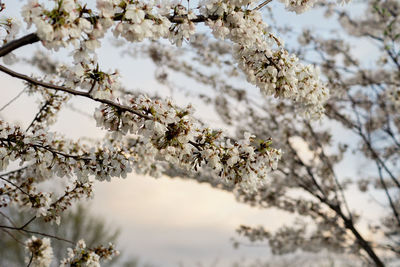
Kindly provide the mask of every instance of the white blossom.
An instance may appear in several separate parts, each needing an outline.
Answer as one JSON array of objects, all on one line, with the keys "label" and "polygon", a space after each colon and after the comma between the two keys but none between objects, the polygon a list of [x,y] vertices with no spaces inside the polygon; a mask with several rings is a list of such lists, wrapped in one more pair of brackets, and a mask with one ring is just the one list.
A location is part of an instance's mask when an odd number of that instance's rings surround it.
[{"label": "white blossom", "polygon": [[50,239],[48,238],[43,238],[43,239],[33,236],[25,242],[25,246],[26,254],[25,261],[28,265],[29,262],[31,267],[49,267],[52,261],[53,257],[53,251],[50,243]]}]

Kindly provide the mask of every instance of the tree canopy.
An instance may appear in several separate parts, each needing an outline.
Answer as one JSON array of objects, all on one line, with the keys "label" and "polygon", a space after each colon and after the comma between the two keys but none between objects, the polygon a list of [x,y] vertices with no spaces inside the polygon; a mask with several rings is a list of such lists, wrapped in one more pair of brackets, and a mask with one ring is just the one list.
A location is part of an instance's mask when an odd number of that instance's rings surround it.
[{"label": "tree canopy", "polygon": [[[48,223],[62,224],[61,215],[75,202],[93,195],[93,179],[110,181],[116,177],[125,177],[132,172],[154,176],[163,175],[194,179],[234,193],[238,201],[263,208],[277,208],[293,214],[301,219],[272,233],[262,227],[240,226],[238,232],[253,241],[268,240],[272,253],[285,254],[300,250],[318,252],[324,249],[337,253],[355,256],[369,264],[380,266],[394,263],[400,252],[399,182],[400,116],[398,111],[400,100],[400,4],[395,0],[369,0],[364,4],[362,16],[353,14],[335,2],[311,0],[280,0],[289,12],[301,13],[313,8],[324,11],[328,18],[337,22],[342,31],[337,34],[319,33],[306,29],[298,35],[297,45],[284,45],[284,37],[296,32],[279,24],[268,4],[272,1],[228,0],[209,0],[196,2],[112,0],[83,1],[71,0],[37,1],[26,1],[21,11],[23,23],[16,18],[6,17],[1,21],[2,39],[0,54],[5,65],[0,65],[0,71],[25,83],[24,93],[41,99],[36,113],[26,128],[0,118],[0,210],[12,205],[32,216],[20,227],[6,213],[1,213],[10,223],[0,225],[1,230],[27,233],[34,235],[24,243],[27,251],[26,263],[31,266],[50,266],[53,256],[50,238],[63,238],[30,229],[29,224],[41,217]],[[129,89],[121,83],[118,68],[106,72],[102,67],[99,49],[109,38],[119,50],[134,46],[136,50],[126,49],[126,55],[149,57],[157,67],[155,78],[163,87],[179,87],[174,80],[178,74],[190,79],[199,86],[211,88],[214,92],[207,96],[200,90],[182,89],[212,107],[230,131],[212,127],[196,116],[192,105],[179,106],[173,100]],[[74,98],[84,98],[98,104],[92,115],[98,127],[107,131],[102,140],[75,140],[51,129],[60,113]],[[89,247],[80,239],[60,262],[60,266],[96,266],[118,254],[113,245]],[[368,191],[385,202],[382,217],[367,224],[369,240],[360,228],[364,223],[363,216],[348,203],[350,184],[357,184],[362,192]],[[350,151],[368,164],[372,172],[345,180],[342,176],[340,164],[347,160]],[[18,61],[18,49],[39,42],[42,49],[25,60],[41,74],[31,75],[16,71],[8,66]],[[369,43],[376,49],[368,60],[375,61],[373,66],[355,52],[352,46]],[[47,190],[42,184],[57,177],[63,178],[63,193]],[[52,54],[69,51],[68,63],[52,59]],[[337,138],[332,126],[345,130],[349,138]],[[7,15],[7,3],[1,3],[1,14]],[[248,90],[259,88],[256,98]]]}]

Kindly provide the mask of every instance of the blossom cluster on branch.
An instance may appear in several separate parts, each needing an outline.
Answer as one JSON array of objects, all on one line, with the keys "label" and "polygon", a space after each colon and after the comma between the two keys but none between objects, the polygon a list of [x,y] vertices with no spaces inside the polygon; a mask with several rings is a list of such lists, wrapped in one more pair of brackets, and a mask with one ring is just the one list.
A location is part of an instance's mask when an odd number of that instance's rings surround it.
[{"label": "blossom cluster on branch", "polygon": [[68,257],[62,260],[59,267],[78,266],[96,267],[100,266],[100,260],[109,260],[113,257],[119,255],[118,251],[114,249],[114,245],[110,243],[108,247],[99,246],[95,248],[87,248],[84,240],[79,240],[77,243],[75,248],[68,248]]},{"label": "blossom cluster on branch", "polygon": [[[87,248],[84,240],[79,240],[74,248],[68,248],[68,256],[62,260],[59,265],[60,267],[75,266],[96,267],[100,267],[100,260],[109,260],[113,257],[119,255],[119,251],[115,250],[114,245],[110,243],[108,247],[100,246],[93,248]],[[25,260],[28,266],[37,267],[48,267],[51,265],[53,258],[53,250],[51,246],[51,242],[49,238],[40,238],[33,236],[25,242],[25,247],[27,254]]]},{"label": "blossom cluster on branch", "polygon": [[[100,180],[109,179],[113,177],[126,177],[127,173],[131,171],[131,163],[122,149],[112,146],[106,146],[90,149],[78,143],[61,139],[54,134],[41,130],[34,131],[30,134],[23,133],[19,126],[12,126],[0,120],[0,171],[6,170],[10,162],[18,161],[21,166],[25,165],[17,175],[12,173],[2,178],[6,182],[0,189],[2,193],[1,205],[5,206],[9,203],[17,204],[23,208],[36,211],[36,217],[43,216],[46,221],[53,221],[60,222],[60,215],[67,207],[71,205],[71,201],[86,197],[90,197],[92,192],[92,186],[88,176],[95,176]],[[67,187],[64,195],[55,200],[52,193],[38,191],[35,184],[55,176],[62,177],[69,177],[73,180],[72,175],[77,177],[71,188]]]},{"label": "blossom cluster on branch", "polygon": [[[24,19],[29,25],[34,24],[37,29],[37,34],[46,48],[57,49],[73,44],[75,48],[74,59],[79,63],[85,64],[90,57],[87,53],[94,53],[101,44],[99,39],[104,37],[107,31],[111,28],[115,37],[121,36],[131,42],[139,42],[148,39],[155,40],[161,38],[169,39],[172,43],[181,46],[184,40],[190,40],[196,31],[195,23],[203,22],[212,29],[212,33],[216,38],[223,39],[227,38],[237,45],[234,53],[239,66],[248,77],[248,81],[258,86],[263,94],[303,102],[302,113],[313,118],[320,118],[324,111],[323,105],[329,96],[329,91],[320,79],[318,71],[314,66],[301,64],[295,55],[289,53],[284,49],[282,41],[269,32],[268,26],[263,20],[260,11],[255,7],[256,1],[237,1],[219,0],[201,1],[199,8],[193,9],[187,8],[180,4],[169,2],[157,5],[151,2],[145,3],[138,1],[116,0],[97,0],[97,12],[88,8],[76,0],[55,1],[53,9],[47,9],[46,5],[40,3],[36,0],[32,0],[24,8],[22,12]],[[292,1],[285,4],[291,7],[312,7],[312,1],[303,1],[299,3]]]},{"label": "blossom cluster on branch", "polygon": [[109,179],[114,176],[121,177],[126,177],[126,174],[131,171],[131,163],[124,152],[124,148],[120,148],[106,144],[102,147],[88,149],[87,147],[81,144],[60,138],[53,133],[49,133],[43,130],[36,131],[31,134],[24,133],[19,126],[12,126],[1,120],[0,121],[0,152],[1,157],[0,170],[2,171],[6,169],[10,161],[14,161],[18,160],[21,164],[33,162],[40,177],[55,175],[61,177],[75,175],[82,181],[87,181],[89,175],[96,175],[97,179],[102,180]]},{"label": "blossom cluster on branch", "polygon": [[25,247],[27,252],[27,256],[25,260],[25,262],[31,266],[36,267],[45,267],[50,266],[53,256],[53,251],[51,246],[51,242],[49,238],[44,238],[42,239],[35,236],[33,236],[25,242]]},{"label": "blossom cluster on branch", "polygon": [[239,184],[243,187],[253,191],[266,181],[264,177],[273,169],[275,169],[281,155],[280,151],[271,147],[271,141],[256,140],[254,135],[246,134],[242,140],[232,141],[223,136],[222,132],[200,127],[192,117],[193,109],[190,105],[185,108],[179,108],[170,101],[153,100],[144,96],[134,97],[125,96],[126,105],[137,111],[139,115],[126,112],[122,112],[112,107],[103,104],[98,108],[95,114],[97,125],[120,134],[129,132],[138,136],[135,144],[130,147],[131,154],[141,159],[136,161],[141,163],[138,167],[138,172],[151,172],[160,165],[155,163],[161,159],[187,169],[200,167],[206,165],[215,170],[215,174],[230,183]]}]

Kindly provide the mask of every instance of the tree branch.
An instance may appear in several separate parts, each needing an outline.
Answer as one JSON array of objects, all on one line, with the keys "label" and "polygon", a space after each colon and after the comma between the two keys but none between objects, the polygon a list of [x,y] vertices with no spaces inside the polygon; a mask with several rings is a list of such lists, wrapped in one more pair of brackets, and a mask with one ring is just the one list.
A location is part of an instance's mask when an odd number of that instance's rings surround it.
[{"label": "tree branch", "polygon": [[105,99],[96,98],[87,92],[79,91],[62,86],[40,81],[26,75],[18,73],[1,65],[0,66],[0,71],[10,75],[11,76],[25,81],[29,83],[37,86],[41,86],[46,88],[64,92],[77,96],[80,96],[88,98],[98,102],[112,106],[122,111],[127,111],[145,119],[151,120],[151,118],[145,114],[142,113],[127,106],[119,104],[109,100]]},{"label": "tree branch", "polygon": [[39,37],[34,33],[31,33],[20,38],[12,41],[6,44],[0,48],[0,57],[2,57],[15,50],[26,45],[27,45],[40,41]]},{"label": "tree branch", "polygon": [[[37,35],[36,33],[31,33],[29,34],[24,36],[18,39],[11,41],[0,48],[0,57],[2,57],[15,50],[21,47],[38,42],[40,39]],[[199,23],[204,22],[209,19],[211,20],[215,20],[221,18],[218,16],[210,16],[206,17],[202,15],[197,15],[196,18],[188,20],[194,23]],[[177,15],[172,15],[174,16],[170,16],[166,17],[170,20],[170,22],[178,24],[183,22],[188,19],[186,15],[185,16]],[[122,15],[124,14],[117,14],[113,17],[114,21],[122,21]],[[87,18],[88,20],[93,19],[93,17],[89,18]]]},{"label": "tree branch", "polygon": [[22,230],[32,222],[36,219],[36,216],[33,217],[23,225],[20,227],[19,226],[20,230]]},{"label": "tree branch", "polygon": [[384,189],[385,193],[387,197],[391,208],[398,224],[400,227],[400,217],[398,213],[395,205],[390,194],[386,184],[383,178],[382,169],[382,168],[377,161],[376,164],[378,169],[380,181]]},{"label": "tree branch", "polygon": [[75,243],[71,241],[54,235],[48,234],[41,232],[24,229],[22,229],[19,227],[13,227],[5,225],[0,225],[0,228],[3,228],[12,230],[21,231],[31,234],[35,234],[47,237],[53,238],[58,240],[67,242],[71,244],[75,244]]},{"label": "tree branch", "polygon": [[[139,111],[124,105],[114,102],[110,100],[97,98],[93,97],[90,93],[86,92],[79,91],[62,86],[56,85],[49,83],[40,81],[26,75],[19,73],[7,68],[4,66],[0,65],[0,71],[10,75],[11,76],[25,81],[29,83],[37,86],[41,86],[46,88],[64,92],[77,96],[80,96],[91,99],[97,102],[103,103],[116,108],[120,111],[124,112],[129,112],[147,120],[152,120],[153,118]],[[192,141],[188,142],[199,150],[201,150],[201,145]]]},{"label": "tree branch", "polygon": [[15,228],[16,226],[16,225],[10,217],[4,213],[0,211],[0,215],[1,215],[7,219]]},{"label": "tree branch", "polygon": [[321,192],[324,196],[323,197],[306,187],[302,186],[304,189],[317,198],[323,203],[324,203],[340,217],[341,217],[344,223],[346,229],[350,230],[358,243],[364,250],[374,262],[378,267],[384,267],[384,264],[375,252],[370,243],[370,242],[366,241],[354,226],[354,223],[351,217],[347,217],[342,211],[339,205],[331,203],[327,197],[325,196],[324,191],[320,187],[317,182],[312,172],[311,168],[301,161],[297,154],[291,146],[287,140],[288,147],[291,148],[293,153],[299,158],[297,162],[305,167],[309,176],[313,182]]},{"label": "tree branch", "polygon": [[[86,158],[80,155],[72,155],[52,149],[51,147],[38,144],[36,144],[28,143],[27,146],[30,146],[37,149],[38,148],[49,151],[50,152],[57,155],[62,156],[66,158],[72,158],[78,160],[91,161],[91,159],[90,158]],[[16,143],[17,141],[4,138],[0,138],[0,142],[5,142]],[[2,179],[1,177],[0,175],[0,177]]]}]

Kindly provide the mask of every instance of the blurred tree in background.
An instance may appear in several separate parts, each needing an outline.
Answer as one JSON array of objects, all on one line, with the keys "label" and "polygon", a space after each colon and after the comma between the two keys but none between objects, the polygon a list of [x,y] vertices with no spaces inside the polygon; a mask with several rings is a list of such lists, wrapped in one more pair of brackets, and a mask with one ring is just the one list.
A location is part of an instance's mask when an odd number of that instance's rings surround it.
[{"label": "blurred tree in background", "polygon": [[[63,224],[59,226],[47,223],[42,220],[36,220],[30,224],[31,231],[40,231],[52,236],[62,237],[75,243],[81,239],[85,239],[89,247],[97,246],[100,244],[106,244],[110,242],[116,242],[121,231],[110,226],[101,218],[91,215],[90,210],[90,206],[79,205],[62,215]],[[30,236],[23,232],[13,232],[3,229],[0,233],[0,266],[24,266],[26,255],[24,245],[19,244],[20,240],[24,240]],[[137,267],[142,266],[149,267],[152,265],[146,264],[140,264],[138,259],[122,252],[119,256],[107,262],[107,266]],[[21,225],[29,219],[25,213],[21,213],[15,209],[11,208],[6,211],[10,214],[3,214],[0,220],[0,224],[4,224],[11,223],[8,219],[12,217],[12,225]],[[52,244],[54,256],[54,263],[59,262],[65,257],[65,252],[70,245],[63,240],[52,239]]]}]

